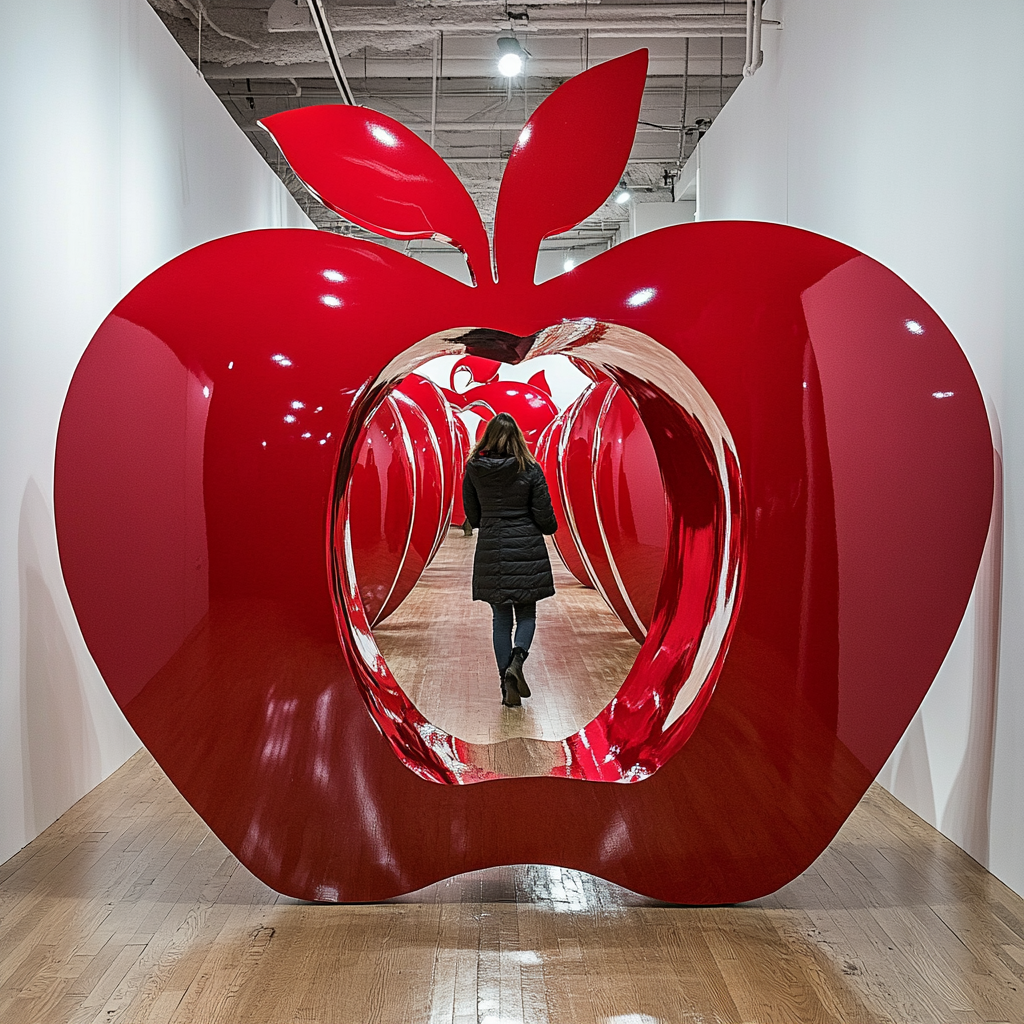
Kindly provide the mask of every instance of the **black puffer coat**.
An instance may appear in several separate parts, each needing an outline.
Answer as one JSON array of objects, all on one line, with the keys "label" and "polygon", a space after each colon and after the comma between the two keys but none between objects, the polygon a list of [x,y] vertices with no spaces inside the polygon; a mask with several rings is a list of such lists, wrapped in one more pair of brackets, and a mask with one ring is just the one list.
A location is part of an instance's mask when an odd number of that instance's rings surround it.
[{"label": "black puffer coat", "polygon": [[495,604],[526,603],[555,595],[552,572],[543,535],[555,533],[557,527],[543,470],[535,463],[520,471],[515,457],[480,455],[468,461],[463,484],[463,500],[468,520],[479,532],[474,561],[473,598]]}]

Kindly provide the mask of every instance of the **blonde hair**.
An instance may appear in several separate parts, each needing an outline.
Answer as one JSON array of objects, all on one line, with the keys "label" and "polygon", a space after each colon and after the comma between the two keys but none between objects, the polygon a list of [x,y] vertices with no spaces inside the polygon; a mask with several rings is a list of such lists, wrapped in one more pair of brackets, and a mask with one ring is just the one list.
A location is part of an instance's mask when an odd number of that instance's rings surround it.
[{"label": "blonde hair", "polygon": [[501,455],[514,457],[518,463],[521,472],[536,461],[528,447],[524,434],[515,420],[510,414],[502,412],[493,417],[488,424],[481,438],[473,448],[470,454],[471,459],[483,452],[493,455]]}]

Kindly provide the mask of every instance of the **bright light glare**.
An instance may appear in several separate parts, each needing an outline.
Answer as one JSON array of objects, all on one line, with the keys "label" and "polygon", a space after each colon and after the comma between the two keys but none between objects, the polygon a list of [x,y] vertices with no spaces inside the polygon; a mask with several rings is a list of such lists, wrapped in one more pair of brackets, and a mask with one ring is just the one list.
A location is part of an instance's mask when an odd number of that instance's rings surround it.
[{"label": "bright light glare", "polygon": [[563,270],[567,272],[571,271],[575,266],[575,260],[571,258],[567,258],[563,264]]},{"label": "bright light glare", "polygon": [[203,386],[203,392],[204,398],[210,398],[210,388],[207,386]]},{"label": "bright light glare", "polygon": [[288,367],[292,366],[292,361],[286,356],[282,354],[274,354],[271,358],[274,362],[283,367]]},{"label": "bright light glare", "polygon": [[322,272],[322,276],[327,280],[332,282],[339,283],[345,281],[345,276],[339,271],[332,269],[327,269]]},{"label": "bright light glare", "polygon": [[532,127],[528,123],[521,132],[518,138],[518,145],[523,146],[528,142],[532,132]]},{"label": "bright light glare", "polygon": [[342,304],[342,300],[337,296],[329,294],[325,294],[320,297],[321,304],[334,308],[340,307]]},{"label": "bright light glare", "polygon": [[942,392],[933,392],[932,394],[934,398],[939,399],[953,397],[954,392],[950,391],[946,391]]},{"label": "bright light glare", "polygon": [[510,77],[515,77],[521,73],[523,66],[523,61],[519,54],[510,52],[503,55],[498,62],[498,70],[503,76]]},{"label": "bright light glare", "polygon": [[370,129],[372,135],[380,142],[390,147],[394,147],[398,145],[398,141],[396,137],[392,132],[380,125],[372,125]]},{"label": "bright light glare", "polygon": [[630,200],[632,194],[627,190],[621,190],[615,197],[615,202],[619,204],[624,204]]},{"label": "bright light glare", "polygon": [[296,418],[293,414],[289,414],[284,416],[284,422],[288,423],[292,423],[296,422]]},{"label": "bright light glare", "polygon": [[641,306],[651,301],[655,294],[655,289],[649,287],[637,291],[628,297],[627,302],[628,306],[636,307]]},{"label": "bright light glare", "polygon": [[905,326],[907,330],[916,335],[920,335],[924,333],[924,328],[917,320],[905,320]]},{"label": "bright light glare", "polygon": [[292,409],[302,409],[306,407],[303,402],[296,400],[290,403]]}]

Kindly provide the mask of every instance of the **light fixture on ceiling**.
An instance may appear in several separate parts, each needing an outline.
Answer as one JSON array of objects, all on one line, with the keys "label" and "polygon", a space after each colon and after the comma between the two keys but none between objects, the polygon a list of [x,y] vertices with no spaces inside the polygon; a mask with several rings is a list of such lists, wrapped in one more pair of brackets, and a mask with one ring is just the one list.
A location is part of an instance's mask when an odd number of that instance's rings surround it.
[{"label": "light fixture on ceiling", "polygon": [[526,53],[516,38],[509,36],[497,38],[497,45],[499,54],[498,69],[503,76],[511,78],[520,74],[524,66]]},{"label": "light fixture on ceiling", "polygon": [[617,193],[614,198],[614,201],[618,204],[623,205],[629,201],[631,197],[631,193],[625,183],[626,182],[622,182]]},{"label": "light fixture on ceiling", "polygon": [[576,265],[575,261],[572,257],[568,257],[564,260],[563,267],[563,271],[568,272],[572,270]]}]

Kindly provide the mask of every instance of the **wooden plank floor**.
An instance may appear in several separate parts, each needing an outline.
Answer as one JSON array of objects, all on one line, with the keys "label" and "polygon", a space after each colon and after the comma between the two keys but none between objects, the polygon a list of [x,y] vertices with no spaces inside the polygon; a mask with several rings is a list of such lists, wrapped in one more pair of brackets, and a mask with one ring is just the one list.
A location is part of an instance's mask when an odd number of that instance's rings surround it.
[{"label": "wooden plank floor", "polygon": [[379,647],[394,675],[419,710],[433,723],[471,744],[496,743],[518,738],[558,741],[581,729],[611,701],[640,649],[596,591],[582,587],[566,569],[548,540],[557,595],[537,603],[537,631],[525,669],[533,694],[520,709],[502,708],[497,668],[492,650],[490,606],[471,600],[472,561],[477,537],[468,538],[453,529],[419,582],[397,611],[373,630]]},{"label": "wooden plank floor", "polygon": [[[459,876],[386,904],[346,906],[309,905],[279,896],[254,879],[206,828],[145,752],[139,753],[0,869],[0,1021],[4,1024],[253,1022],[309,1024],[669,1024],[838,1022],[842,1024],[1024,1022],[1024,901],[878,787],[873,787],[830,847],[806,873],[775,895],[743,906],[691,909],[658,903],[582,873],[545,866],[515,866]],[[540,715],[542,686],[531,714],[503,712],[494,699],[459,724],[480,740],[514,731],[544,735],[605,698],[590,694],[577,703],[529,660],[562,720]],[[571,613],[590,646],[609,625],[580,607]],[[556,639],[555,612],[543,607],[539,636]],[[484,613],[478,645],[489,658],[486,607]],[[615,661],[623,673],[632,659],[627,642]],[[613,669],[597,673],[614,689]]]},{"label": "wooden plank floor", "polygon": [[664,1024],[725,1022],[874,1024],[879,1023],[1024,1021],[1024,902],[877,786],[872,789],[826,853],[801,877],[771,897],[737,907],[687,908],[658,903],[579,872],[543,866],[515,866],[463,875],[385,904],[348,906],[308,905],[278,896],[252,877],[203,825],[146,753],[142,751],[0,869],[0,1022],[112,1022],[194,1024],[198,1022],[480,1024]]}]

